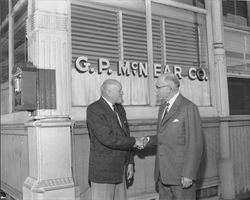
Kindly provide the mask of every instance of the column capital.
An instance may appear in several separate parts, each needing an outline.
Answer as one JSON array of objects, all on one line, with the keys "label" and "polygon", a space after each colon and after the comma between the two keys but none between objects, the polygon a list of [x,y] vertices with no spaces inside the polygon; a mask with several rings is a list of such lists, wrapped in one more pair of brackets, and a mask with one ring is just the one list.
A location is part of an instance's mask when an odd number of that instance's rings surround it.
[{"label": "column capital", "polygon": [[26,22],[27,26],[27,36],[30,37],[34,30],[35,31],[53,31],[54,34],[57,33],[68,31],[68,28],[67,23],[68,17],[66,14],[62,14],[46,12],[39,10],[38,10],[31,14],[30,14]]}]

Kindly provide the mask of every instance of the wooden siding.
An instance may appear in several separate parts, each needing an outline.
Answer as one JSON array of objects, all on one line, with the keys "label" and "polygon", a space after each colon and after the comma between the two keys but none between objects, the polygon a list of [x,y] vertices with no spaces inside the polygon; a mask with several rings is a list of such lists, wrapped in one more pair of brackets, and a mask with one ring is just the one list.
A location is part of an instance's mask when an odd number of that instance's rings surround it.
[{"label": "wooden siding", "polygon": [[28,163],[28,139],[27,132],[23,125],[5,125],[1,127],[1,189],[16,199],[22,199],[22,187],[24,181],[28,175],[29,168]]},{"label": "wooden siding", "polygon": [[250,192],[250,120],[242,121],[235,120],[230,122],[229,127],[230,125],[229,134],[230,138],[231,156],[233,160],[234,165],[234,169],[235,189],[236,195],[239,195],[245,193]]},{"label": "wooden siding", "polygon": [[[27,131],[22,123],[13,125],[1,125],[1,189],[16,199],[22,199],[22,189],[23,183],[28,175],[28,138]],[[216,200],[220,194],[218,167],[220,151],[219,146],[219,119],[203,119],[203,132],[205,141],[204,154],[203,159],[199,173],[198,194],[202,199],[211,197]],[[250,120],[247,118],[235,117],[231,117],[229,121],[231,155],[234,163],[235,189],[237,196],[250,192]],[[72,160],[73,174],[76,187],[80,199],[90,199],[90,189],[88,181],[89,138],[87,128],[85,122],[81,121],[76,121],[72,130]],[[141,199],[142,196],[148,197],[156,195],[153,175],[155,158],[155,149],[146,149],[144,150],[135,152],[135,176],[133,182],[128,189],[130,199]],[[130,121],[130,128],[132,136],[140,137],[148,135],[152,135],[156,133],[156,120],[144,120],[142,121]]]}]

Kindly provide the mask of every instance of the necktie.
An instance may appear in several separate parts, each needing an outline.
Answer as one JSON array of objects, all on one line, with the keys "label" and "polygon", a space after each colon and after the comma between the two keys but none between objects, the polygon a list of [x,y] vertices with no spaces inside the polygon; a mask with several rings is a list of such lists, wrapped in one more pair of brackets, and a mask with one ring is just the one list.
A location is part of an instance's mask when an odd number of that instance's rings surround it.
[{"label": "necktie", "polygon": [[118,110],[115,104],[114,103],[113,108],[119,122],[119,123],[122,128],[121,120],[120,119]]},{"label": "necktie", "polygon": [[168,103],[170,102],[167,102],[163,112],[161,120],[163,120],[166,115],[168,112],[168,108],[170,104]]}]

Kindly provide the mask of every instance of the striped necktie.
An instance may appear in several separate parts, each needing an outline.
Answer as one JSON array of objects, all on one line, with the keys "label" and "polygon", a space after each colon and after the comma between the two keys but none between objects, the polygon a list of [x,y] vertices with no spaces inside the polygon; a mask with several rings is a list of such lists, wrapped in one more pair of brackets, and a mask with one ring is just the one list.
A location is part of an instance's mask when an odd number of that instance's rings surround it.
[{"label": "striped necktie", "polygon": [[163,112],[161,120],[163,120],[168,112],[168,109],[170,104],[171,103],[167,102]]},{"label": "striped necktie", "polygon": [[122,128],[121,120],[120,119],[118,110],[115,104],[113,104],[113,109],[116,115],[120,125]]}]

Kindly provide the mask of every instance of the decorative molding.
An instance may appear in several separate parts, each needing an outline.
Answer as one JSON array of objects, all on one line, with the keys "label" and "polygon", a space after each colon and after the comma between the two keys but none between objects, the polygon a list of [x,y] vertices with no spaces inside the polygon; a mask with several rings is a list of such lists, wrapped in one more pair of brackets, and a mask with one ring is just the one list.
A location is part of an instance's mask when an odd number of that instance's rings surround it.
[{"label": "decorative molding", "polygon": [[[5,131],[6,130],[26,130],[26,129],[23,123],[19,123],[15,124],[1,124],[1,130]],[[4,132],[1,133],[4,134]]]},{"label": "decorative molding", "polygon": [[32,177],[27,177],[25,181],[24,182],[24,186],[31,190],[31,191],[35,192],[42,193],[46,191],[57,190],[62,189],[75,187],[74,186],[73,178],[69,177],[63,178],[54,179],[44,180],[38,180]]},{"label": "decorative molding", "polygon": [[67,117],[57,117],[59,118],[53,117],[50,117],[42,119],[31,121],[30,121],[26,123],[25,124],[26,127],[69,127],[73,124],[72,123]]},{"label": "decorative molding", "polygon": [[37,29],[51,30],[54,31],[68,31],[67,20],[67,16],[65,15],[59,15],[43,12],[39,11],[35,11],[27,20],[27,35],[29,35],[34,31]]},{"label": "decorative molding", "polygon": [[226,30],[230,30],[240,32],[249,33],[250,29],[250,28],[249,26],[239,25],[234,23],[226,22],[224,20],[224,29]]},{"label": "decorative molding", "polygon": [[208,10],[206,9],[201,8],[190,5],[189,5],[182,3],[177,2],[170,0],[152,0],[152,3],[157,3],[165,5],[174,7],[186,10],[193,12],[196,12],[200,14],[207,14]]},{"label": "decorative molding", "polygon": [[134,196],[127,199],[129,200],[159,200],[159,194],[157,193],[149,193],[151,194],[147,194],[136,196]]},{"label": "decorative molding", "polygon": [[246,65],[248,64],[244,65],[243,63],[243,65],[235,66],[227,66],[227,73],[236,74],[238,75],[249,76],[250,72],[250,66],[247,66],[250,64]]},{"label": "decorative molding", "polygon": [[[224,51],[224,44],[219,42],[217,42],[213,43],[213,45],[215,50],[218,49],[223,49]],[[223,52],[223,54],[224,54],[224,53]]]}]

